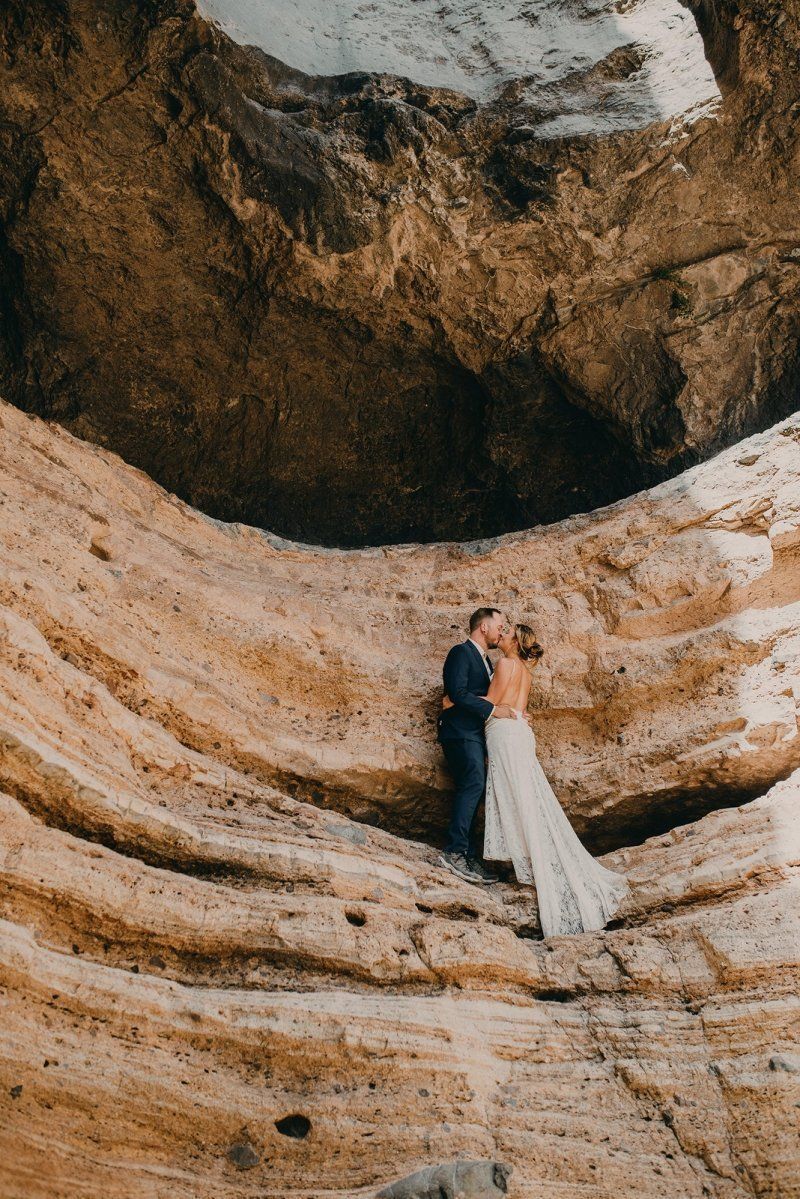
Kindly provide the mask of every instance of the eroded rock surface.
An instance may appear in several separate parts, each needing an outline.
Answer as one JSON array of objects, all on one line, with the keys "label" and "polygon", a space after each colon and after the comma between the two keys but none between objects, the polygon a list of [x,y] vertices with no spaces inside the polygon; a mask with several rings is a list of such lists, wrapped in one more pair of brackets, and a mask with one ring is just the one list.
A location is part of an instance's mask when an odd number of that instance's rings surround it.
[{"label": "eroded rock surface", "polygon": [[[211,7],[237,36],[261,41],[248,50],[199,17],[190,1],[10,3],[0,13],[0,204],[4,321],[0,343],[0,384],[6,397],[115,450],[206,511],[306,540],[342,545],[493,534],[582,511],[647,486],[795,409],[798,381],[798,29],[796,7],[773,0],[625,4],[515,5],[506,29],[501,2],[469,7],[477,26],[457,22],[444,6],[414,4],[411,40],[389,39],[381,5],[305,7],[264,33],[265,5],[216,0]],[[444,39],[442,71],[464,62],[480,97],[431,84],[419,56],[435,47],[434,27]],[[299,54],[310,21],[314,38],[333,11],[348,75],[304,74],[339,69],[334,61]],[[713,112],[697,104],[715,88],[692,64],[700,49],[688,12],[694,13],[723,96]],[[540,63],[512,59],[519,46],[549,51]],[[528,44],[514,32],[524,13],[532,24]]]},{"label": "eroded rock surface", "polygon": [[[800,1196],[797,1137],[800,800],[796,723],[800,424],[789,421],[671,483],[590,517],[488,544],[316,553],[203,517],[110,454],[2,406],[0,639],[0,1180],[4,1199],[83,1199],[88,1194],[260,1197],[372,1196],[421,1170],[461,1160],[509,1165],[508,1195],[715,1197]],[[573,818],[600,841],[681,781],[669,831],[606,855],[607,864],[628,874],[633,891],[617,927],[600,934],[539,941],[535,896],[511,885],[472,889],[439,869],[431,846],[348,820],[360,794],[366,811],[402,811],[405,785],[431,810],[436,759],[425,721],[437,698],[438,657],[478,596],[477,585],[535,619],[549,654],[533,714],[541,751]],[[763,796],[726,809],[722,801],[762,780]],[[689,793],[720,808],[693,821]],[[719,728],[724,708],[742,710],[744,722]],[[624,706],[629,742],[616,742]]]},{"label": "eroded rock surface", "polygon": [[[533,701],[539,756],[577,826],[597,849],[629,844],[687,814],[758,795],[800,765],[797,704],[800,619],[800,422],[793,418],[671,481],[588,516],[482,543],[324,551],[285,543],[246,526],[218,524],[180,503],[111,455],[91,448],[4,405],[4,468],[10,483],[1,513],[6,586],[18,618],[33,621],[41,634],[26,660],[60,707],[72,671],[88,671],[132,710],[157,721],[191,748],[311,800],[408,836],[435,841],[446,821],[448,784],[433,737],[441,696],[441,663],[477,604],[494,601],[534,627],[547,652],[534,676]],[[47,699],[37,689],[11,687],[20,724],[47,719]]]}]

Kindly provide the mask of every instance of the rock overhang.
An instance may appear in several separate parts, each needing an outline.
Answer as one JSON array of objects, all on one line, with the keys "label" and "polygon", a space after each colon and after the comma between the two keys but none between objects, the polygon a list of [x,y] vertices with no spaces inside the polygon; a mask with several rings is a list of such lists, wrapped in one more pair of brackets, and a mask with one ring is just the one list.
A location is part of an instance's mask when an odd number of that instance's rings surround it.
[{"label": "rock overhang", "polygon": [[[186,3],[164,2],[143,11],[131,3],[88,24],[82,9],[31,6],[24,20],[41,36],[6,58],[2,105],[10,152],[2,189],[6,222],[0,253],[8,310],[0,340],[0,387],[13,401],[114,449],[210,515],[262,525],[292,539],[343,546],[489,536],[587,511],[656,483],[794,410],[800,367],[797,269],[788,246],[796,223],[791,164],[797,134],[791,120],[793,22],[771,5],[736,10],[722,5],[531,8],[532,32],[554,19],[586,25],[642,21],[641,37],[575,61],[534,104],[524,77],[483,101],[374,70],[335,76],[307,76],[263,49],[238,44]],[[602,111],[615,121],[653,70],[676,82],[658,22],[674,19],[700,53],[694,13],[726,96],[715,117],[704,104],[664,120],[595,133],[547,135],[551,119]],[[662,90],[662,112],[681,109],[692,98]],[[4,36],[13,51],[20,35],[12,4]],[[86,178],[108,181],[87,194]]]}]

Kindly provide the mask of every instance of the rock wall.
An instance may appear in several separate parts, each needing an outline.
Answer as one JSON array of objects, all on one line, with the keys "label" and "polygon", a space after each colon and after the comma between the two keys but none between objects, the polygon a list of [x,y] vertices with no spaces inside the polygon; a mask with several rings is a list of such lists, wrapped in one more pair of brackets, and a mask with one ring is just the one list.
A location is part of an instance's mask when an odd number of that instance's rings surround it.
[{"label": "rock wall", "polygon": [[325,804],[403,835],[435,841],[446,819],[448,783],[433,739],[441,695],[441,663],[450,645],[463,638],[470,611],[492,601],[533,625],[547,652],[535,674],[532,698],[540,756],[576,824],[597,849],[630,843],[686,814],[756,796],[800,766],[797,704],[800,531],[800,426],[793,418],[671,481],[587,516],[486,542],[329,552],[287,543],[247,526],[218,524],[165,493],[117,460],[4,406],[4,461],[14,483],[3,508],[5,570],[18,612],[43,630],[55,653],[102,680],[130,708],[159,722],[191,748],[315,803]]},{"label": "rock wall", "polygon": [[[799,1194],[800,421],[798,387],[798,21],[795,6],[756,0],[464,6],[472,25],[456,27],[442,5],[367,6],[304,59],[297,49],[312,0],[291,27],[247,22],[270,4],[209,0],[7,0],[0,13],[0,391],[0,524],[0,1199],[219,1199],[606,1196],[791,1199]],[[534,625],[545,648],[530,702],[540,758],[580,836],[632,882],[630,901],[606,932],[542,941],[534,892],[506,882],[485,890],[461,884],[436,864],[450,790],[433,737],[443,655],[484,601]],[[515,58],[522,15],[552,52],[542,63]],[[408,40],[375,41],[397,19]],[[441,79],[417,66],[430,51]]]},{"label": "rock wall", "polygon": [[[109,453],[2,406],[0,560],[0,977],[5,1011],[0,1031],[0,1191],[5,1199],[79,1199],[97,1193],[137,1196],[370,1196],[423,1168],[473,1159],[476,1194],[706,1196],[800,1196],[798,994],[799,764],[797,758],[799,420],[790,420],[674,481],[590,516],[492,543],[317,552],[202,516]],[[572,818],[596,838],[626,843],[603,860],[630,876],[632,899],[610,931],[541,942],[534,895],[508,884],[473,889],[440,870],[431,847],[349,819],[351,811],[409,823],[438,802],[428,719],[438,699],[438,659],[472,605],[488,593],[534,619],[548,650],[532,713],[541,752]],[[625,839],[650,803],[665,815],[664,794],[678,796],[667,830],[636,845]],[[727,809],[735,792],[762,785],[763,796]]]},{"label": "rock wall", "polygon": [[[341,76],[306,75],[261,49],[241,47],[199,16],[190,0],[9,2],[0,15],[0,208],[4,319],[0,347],[0,386],[7,398],[110,447],[210,514],[255,523],[302,540],[342,545],[489,535],[586,510],[647,486],[795,410],[798,378],[798,15],[775,0],[692,3],[724,96],[715,110],[680,111],[692,98],[679,67],[655,38],[653,13],[602,59],[556,59],[553,78],[501,60],[496,88],[481,98],[366,69]],[[645,9],[596,4],[559,9],[564,26],[611,31]],[[561,29],[551,8],[526,7],[549,37]],[[559,132],[558,121],[571,112],[590,124]],[[647,5],[652,12],[681,14],[677,5]]]}]

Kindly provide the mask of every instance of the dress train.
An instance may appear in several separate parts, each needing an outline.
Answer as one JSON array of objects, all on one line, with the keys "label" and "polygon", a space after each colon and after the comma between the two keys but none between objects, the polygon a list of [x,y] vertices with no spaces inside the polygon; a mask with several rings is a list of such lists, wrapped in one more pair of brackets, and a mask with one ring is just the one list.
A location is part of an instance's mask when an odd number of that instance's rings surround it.
[{"label": "dress train", "polygon": [[630,888],[625,877],[602,866],[583,846],[566,816],[536,757],[534,733],[518,711],[516,719],[490,717],[486,723],[488,762],[484,858],[512,862],[518,882],[535,885],[543,934],[549,936],[602,929],[617,911]]}]

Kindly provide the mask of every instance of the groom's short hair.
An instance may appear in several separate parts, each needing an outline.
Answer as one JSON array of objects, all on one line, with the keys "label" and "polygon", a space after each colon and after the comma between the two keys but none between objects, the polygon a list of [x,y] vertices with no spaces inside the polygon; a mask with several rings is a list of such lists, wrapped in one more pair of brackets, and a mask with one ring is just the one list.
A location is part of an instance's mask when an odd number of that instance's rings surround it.
[{"label": "groom's short hair", "polygon": [[472,634],[485,619],[490,619],[496,614],[502,614],[500,609],[493,607],[481,607],[474,612],[470,618],[469,625],[469,630]]}]

